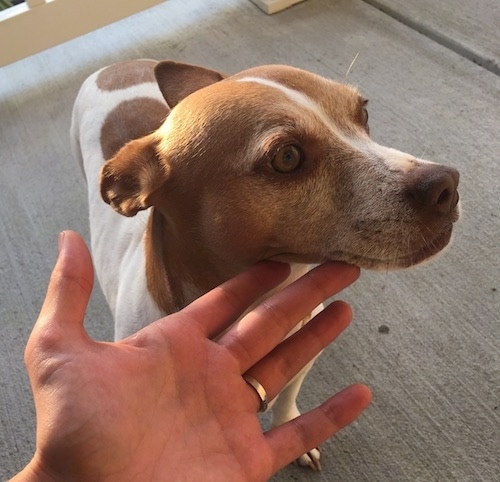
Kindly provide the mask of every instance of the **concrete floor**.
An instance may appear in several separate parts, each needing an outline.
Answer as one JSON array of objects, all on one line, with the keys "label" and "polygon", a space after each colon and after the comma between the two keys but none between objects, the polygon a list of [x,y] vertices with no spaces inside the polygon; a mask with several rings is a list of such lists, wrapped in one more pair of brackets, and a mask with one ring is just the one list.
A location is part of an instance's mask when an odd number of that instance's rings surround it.
[{"label": "concrete floor", "polygon": [[[402,482],[499,481],[500,403],[499,207],[500,47],[498,0],[422,2],[343,0],[308,0],[274,16],[266,16],[251,2],[240,0],[170,0],[157,7],[37,55],[0,69],[0,308],[0,480],[4,480],[23,467],[34,451],[34,409],[23,361],[24,346],[43,299],[48,278],[56,256],[57,233],[64,229],[76,229],[89,239],[84,183],[70,153],[68,133],[71,106],[83,78],[101,66],[126,58],[168,58],[204,65],[230,73],[263,63],[289,63],[342,81],[355,55],[359,55],[348,76],[370,100],[371,135],[379,142],[460,169],[463,217],[456,229],[454,246],[437,261],[414,270],[391,273],[363,273],[361,281],[341,295],[355,306],[355,322],[336,344],[325,351],[308,378],[300,396],[300,406],[306,411],[348,383],[365,382],[374,390],[374,402],[363,417],[323,446],[323,472],[314,474],[291,465],[272,480]],[[111,339],[112,321],[98,286],[88,309],[87,329],[97,339]],[[389,326],[389,333],[379,332],[381,324]]]}]

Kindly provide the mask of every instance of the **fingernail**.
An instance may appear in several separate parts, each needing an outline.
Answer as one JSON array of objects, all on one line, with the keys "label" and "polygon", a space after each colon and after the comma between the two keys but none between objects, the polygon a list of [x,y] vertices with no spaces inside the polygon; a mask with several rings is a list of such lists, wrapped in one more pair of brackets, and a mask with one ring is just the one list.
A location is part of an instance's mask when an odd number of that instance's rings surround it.
[{"label": "fingernail", "polygon": [[64,243],[65,233],[65,231],[61,232],[60,233],[58,239],[58,248],[59,252],[61,251]]}]

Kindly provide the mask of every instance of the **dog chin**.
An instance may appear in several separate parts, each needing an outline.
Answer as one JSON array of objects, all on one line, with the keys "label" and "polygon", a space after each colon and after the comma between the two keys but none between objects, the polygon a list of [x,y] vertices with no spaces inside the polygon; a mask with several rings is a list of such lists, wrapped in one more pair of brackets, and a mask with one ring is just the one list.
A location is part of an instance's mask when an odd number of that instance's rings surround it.
[{"label": "dog chin", "polygon": [[437,236],[420,248],[403,255],[399,254],[397,257],[381,259],[372,258],[360,255],[352,254],[348,254],[340,256],[335,256],[335,259],[356,265],[363,269],[367,269],[377,271],[385,271],[401,269],[413,267],[429,262],[439,256],[451,245],[452,239],[452,225],[450,224]]},{"label": "dog chin", "polygon": [[403,269],[412,267],[423,264],[435,258],[440,255],[451,245],[452,235],[452,223],[444,229],[434,238],[426,243],[422,246],[405,254],[397,253],[397,255],[392,257],[388,255],[383,258],[376,258],[351,252],[343,251],[336,251],[332,253],[324,254],[282,252],[278,253],[274,253],[266,259],[288,263],[309,264],[319,264],[330,261],[339,261],[358,266],[359,268],[377,271],[385,271]]}]

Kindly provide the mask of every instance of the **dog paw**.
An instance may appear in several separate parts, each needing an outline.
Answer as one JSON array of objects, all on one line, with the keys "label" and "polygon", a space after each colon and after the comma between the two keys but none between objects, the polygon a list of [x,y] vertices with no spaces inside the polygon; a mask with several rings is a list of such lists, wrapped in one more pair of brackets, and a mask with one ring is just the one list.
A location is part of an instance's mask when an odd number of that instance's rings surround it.
[{"label": "dog paw", "polygon": [[296,462],[299,466],[311,468],[313,471],[321,471],[320,456],[320,451],[318,447],[309,451],[298,458]]}]

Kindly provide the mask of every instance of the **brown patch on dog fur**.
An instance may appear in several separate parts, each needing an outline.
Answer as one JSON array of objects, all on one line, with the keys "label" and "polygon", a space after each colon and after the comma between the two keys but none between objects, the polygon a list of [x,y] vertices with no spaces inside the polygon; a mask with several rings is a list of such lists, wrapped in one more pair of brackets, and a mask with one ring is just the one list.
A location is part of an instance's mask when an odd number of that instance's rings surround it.
[{"label": "brown patch on dog fur", "polygon": [[115,155],[121,147],[130,141],[147,135],[158,129],[161,124],[167,116],[169,112],[168,107],[164,103],[152,98],[143,97],[122,102],[108,114],[101,129],[100,143],[104,159],[109,159]]},{"label": "brown patch on dog fur", "polygon": [[[181,266],[174,265],[169,266],[170,270],[165,270],[163,264],[165,261],[163,252],[167,244],[164,238],[166,234],[166,220],[157,210],[153,208],[148,223],[148,227],[145,238],[146,246],[146,252],[153,254],[146,257],[146,274],[148,290],[156,303],[165,314],[169,314],[181,310],[190,300],[185,299],[182,292],[183,276],[185,273]],[[168,275],[173,272],[177,273],[176,278],[173,282]]]},{"label": "brown patch on dog fur", "polygon": [[136,60],[112,65],[102,70],[97,77],[96,84],[100,90],[109,91],[119,90],[143,83],[152,82],[157,82],[154,73],[154,68],[158,62],[153,60]]}]

